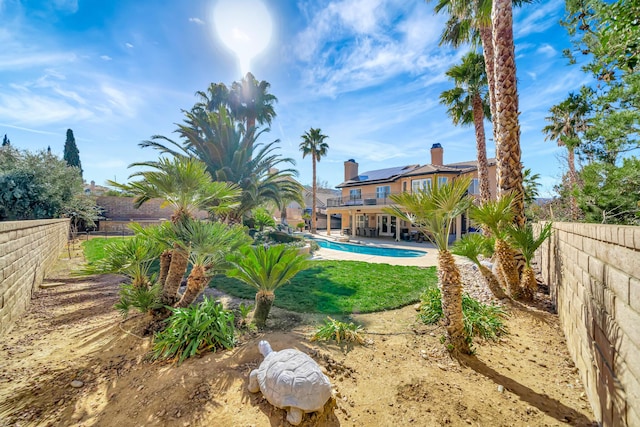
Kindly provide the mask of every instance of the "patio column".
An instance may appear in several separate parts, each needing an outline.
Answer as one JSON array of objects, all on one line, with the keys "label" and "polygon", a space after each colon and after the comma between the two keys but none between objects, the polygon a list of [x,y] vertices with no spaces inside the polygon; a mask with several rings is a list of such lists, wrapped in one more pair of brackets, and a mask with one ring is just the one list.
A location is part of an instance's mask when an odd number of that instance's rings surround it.
[{"label": "patio column", "polygon": [[458,240],[461,238],[462,220],[462,216],[460,215],[456,217],[456,240]]},{"label": "patio column", "polygon": [[327,220],[327,236],[330,236],[331,234],[331,213],[327,208],[326,212]]}]

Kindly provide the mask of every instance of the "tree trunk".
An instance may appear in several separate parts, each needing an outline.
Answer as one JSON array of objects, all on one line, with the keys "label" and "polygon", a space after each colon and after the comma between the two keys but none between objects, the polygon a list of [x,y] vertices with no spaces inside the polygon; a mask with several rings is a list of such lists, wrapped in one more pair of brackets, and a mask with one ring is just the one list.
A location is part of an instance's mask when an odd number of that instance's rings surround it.
[{"label": "tree trunk", "polygon": [[477,157],[478,165],[478,178],[480,186],[480,194],[482,204],[488,202],[491,198],[489,181],[488,162],[486,152],[486,142],[484,126],[484,111],[481,98],[479,93],[476,93],[473,97],[473,115],[476,138]]},{"label": "tree trunk", "polygon": [[162,287],[164,287],[168,273],[171,261],[172,251],[167,249],[161,254],[160,259],[160,267],[158,279],[158,283],[160,283]]},{"label": "tree trunk", "polygon": [[499,282],[497,277],[493,273],[493,272],[483,265],[478,265],[479,269],[485,280],[490,290],[496,299],[501,299],[508,298],[508,296],[503,289]]},{"label": "tree trunk", "polygon": [[186,271],[188,263],[188,255],[175,244],[171,257],[171,261],[166,280],[163,288],[162,299],[163,304],[168,305],[173,305],[177,297],[178,292],[183,277]]},{"label": "tree trunk", "polygon": [[518,270],[513,257],[513,251],[505,241],[501,239],[496,239],[495,246],[495,252],[497,256],[497,261],[500,265],[499,268],[502,272],[510,297],[516,299],[520,298],[520,279]]},{"label": "tree trunk", "polygon": [[173,306],[177,308],[183,308],[187,307],[195,301],[204,290],[208,282],[208,278],[204,266],[200,265],[194,265],[187,279],[187,286],[180,300]]},{"label": "tree trunk", "polygon": [[573,221],[578,221],[579,212],[576,198],[574,193],[576,189],[577,177],[575,167],[575,150],[571,147],[567,146],[568,154],[568,158],[569,182],[571,194],[570,195],[570,207],[571,217]]},{"label": "tree trunk", "polygon": [[254,321],[257,327],[261,329],[265,327],[268,316],[275,297],[274,293],[270,291],[260,291],[256,293],[255,302],[254,317]]},{"label": "tree trunk", "polygon": [[535,293],[537,289],[537,283],[535,277],[534,270],[530,267],[524,267],[521,283],[522,293],[522,299],[526,301],[533,301]]},{"label": "tree trunk", "polygon": [[442,306],[445,324],[448,336],[447,339],[453,353],[471,354],[471,349],[464,328],[462,308],[462,287],[460,274],[455,264],[455,260],[451,253],[446,250],[440,250],[438,253],[438,267],[442,292]]},{"label": "tree trunk", "polygon": [[[493,124],[496,119],[495,104],[495,80],[494,53],[492,34],[492,26],[481,26],[479,30],[485,63],[489,92],[490,110]],[[493,131],[494,141],[497,140],[496,135],[496,127],[495,123],[492,127]]]},{"label": "tree trunk", "polygon": [[312,176],[313,180],[312,187],[312,202],[311,225],[311,233],[315,235],[317,226],[316,221],[316,194],[317,190],[316,175],[316,160],[315,155],[316,154],[312,153]]},{"label": "tree trunk", "polygon": [[512,0],[494,0],[492,7],[492,19],[495,77],[495,116],[494,125],[496,129],[497,175],[499,196],[511,193],[515,195],[514,206],[515,217],[513,222],[521,227],[525,223],[523,182],[520,143],[520,131],[518,115],[518,99],[516,77],[516,69],[512,22]]}]

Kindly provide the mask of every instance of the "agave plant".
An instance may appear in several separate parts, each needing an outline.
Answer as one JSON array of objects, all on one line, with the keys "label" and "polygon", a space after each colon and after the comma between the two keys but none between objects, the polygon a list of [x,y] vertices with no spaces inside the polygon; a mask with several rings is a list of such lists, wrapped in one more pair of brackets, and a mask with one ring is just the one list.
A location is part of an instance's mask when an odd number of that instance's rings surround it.
[{"label": "agave plant", "polygon": [[276,245],[265,247],[260,245],[245,248],[241,251],[243,255],[231,259],[232,268],[225,273],[230,277],[234,277],[253,287],[258,291],[255,298],[254,322],[259,329],[264,327],[275,297],[274,291],[288,283],[297,273],[311,267],[306,255],[299,254],[298,249],[284,245]]},{"label": "agave plant", "polygon": [[481,255],[489,257],[493,254],[494,242],[493,237],[489,237],[476,233],[471,233],[464,236],[459,240],[455,242],[452,248],[452,253],[465,257],[472,261],[478,268],[495,298],[502,299],[508,297],[499,282],[497,278],[489,268],[480,262],[479,257]]},{"label": "agave plant", "polygon": [[515,198],[512,194],[496,200],[489,201],[479,206],[472,206],[469,213],[471,219],[475,222],[481,224],[484,229],[490,231],[495,240],[495,253],[497,258],[499,277],[506,286],[511,297],[517,299],[520,295],[520,275],[514,257],[514,251],[506,240],[507,236],[507,230],[513,222],[514,217],[513,202]]},{"label": "agave plant", "polygon": [[536,251],[539,247],[552,233],[552,223],[548,222],[542,227],[539,234],[536,238],[530,223],[523,227],[517,227],[513,226],[508,229],[509,238],[512,243],[522,254],[525,260],[525,265],[522,276],[521,283],[521,290],[522,298],[529,301],[533,299],[537,286],[534,272],[531,266],[531,262],[534,257]]}]

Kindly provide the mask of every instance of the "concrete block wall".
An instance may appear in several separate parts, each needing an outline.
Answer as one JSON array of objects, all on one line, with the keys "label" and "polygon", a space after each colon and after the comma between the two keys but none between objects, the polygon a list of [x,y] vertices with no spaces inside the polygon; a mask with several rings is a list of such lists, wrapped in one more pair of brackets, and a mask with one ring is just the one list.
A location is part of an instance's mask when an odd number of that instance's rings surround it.
[{"label": "concrete block wall", "polygon": [[543,244],[536,254],[536,260],[543,276],[550,289],[573,361],[579,369],[586,393],[598,420],[605,426],[640,426],[640,227],[571,223],[553,223],[553,236]]},{"label": "concrete block wall", "polygon": [[55,263],[68,238],[69,232],[69,219],[55,219],[50,220],[16,221],[0,222],[0,335],[9,330],[14,322],[22,316],[29,306],[32,294],[41,285],[46,273]]},{"label": "concrete block wall", "polygon": [[[173,208],[168,205],[163,207],[163,199],[151,199],[138,208],[134,207],[134,197],[101,196],[96,199],[97,204],[105,210],[104,215],[107,221],[100,220],[101,232],[103,224],[110,220],[117,221],[136,221],[145,219],[152,220],[169,220],[174,212]],[[196,211],[195,216],[201,219],[209,217],[207,211]]]}]

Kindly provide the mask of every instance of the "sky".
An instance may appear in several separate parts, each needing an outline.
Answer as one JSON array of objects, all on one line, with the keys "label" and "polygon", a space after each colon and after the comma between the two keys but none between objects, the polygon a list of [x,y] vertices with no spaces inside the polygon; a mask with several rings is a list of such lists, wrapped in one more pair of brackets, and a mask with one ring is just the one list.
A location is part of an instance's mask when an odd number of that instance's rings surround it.
[{"label": "sky", "polygon": [[[257,79],[271,83],[270,92],[278,98],[270,132],[263,134],[257,142],[268,143],[279,138],[279,154],[295,160],[301,184],[312,184],[311,159],[300,152],[301,135],[312,127],[327,135],[328,153],[318,164],[317,179],[333,187],[344,181],[344,160],[356,159],[360,172],[404,165],[430,163],[430,148],[434,142],[443,145],[445,164],[476,159],[474,127],[455,127],[438,99],[440,93],[454,86],[444,73],[471,48],[453,49],[437,45],[446,17],[433,14],[433,5],[420,0],[137,0],[58,0],[32,1],[0,0],[0,136],[7,134],[13,146],[34,151],[51,147],[52,152],[62,157],[67,129],[73,129],[86,180],[102,185],[109,179],[124,183],[136,169],[128,168],[131,163],[156,159],[157,151],[138,148],[138,143],[155,135],[175,136],[176,125],[197,100],[195,91],[204,91],[212,83],[232,84],[250,70]],[[561,50],[570,47],[568,36],[559,23],[564,14],[564,0],[540,0],[513,12],[520,111],[522,163],[540,175],[541,196],[551,196],[564,171],[564,150],[553,141],[545,141],[542,131],[549,108],[590,80],[576,65],[570,67]],[[488,121],[486,125],[488,156],[496,156]]]}]

